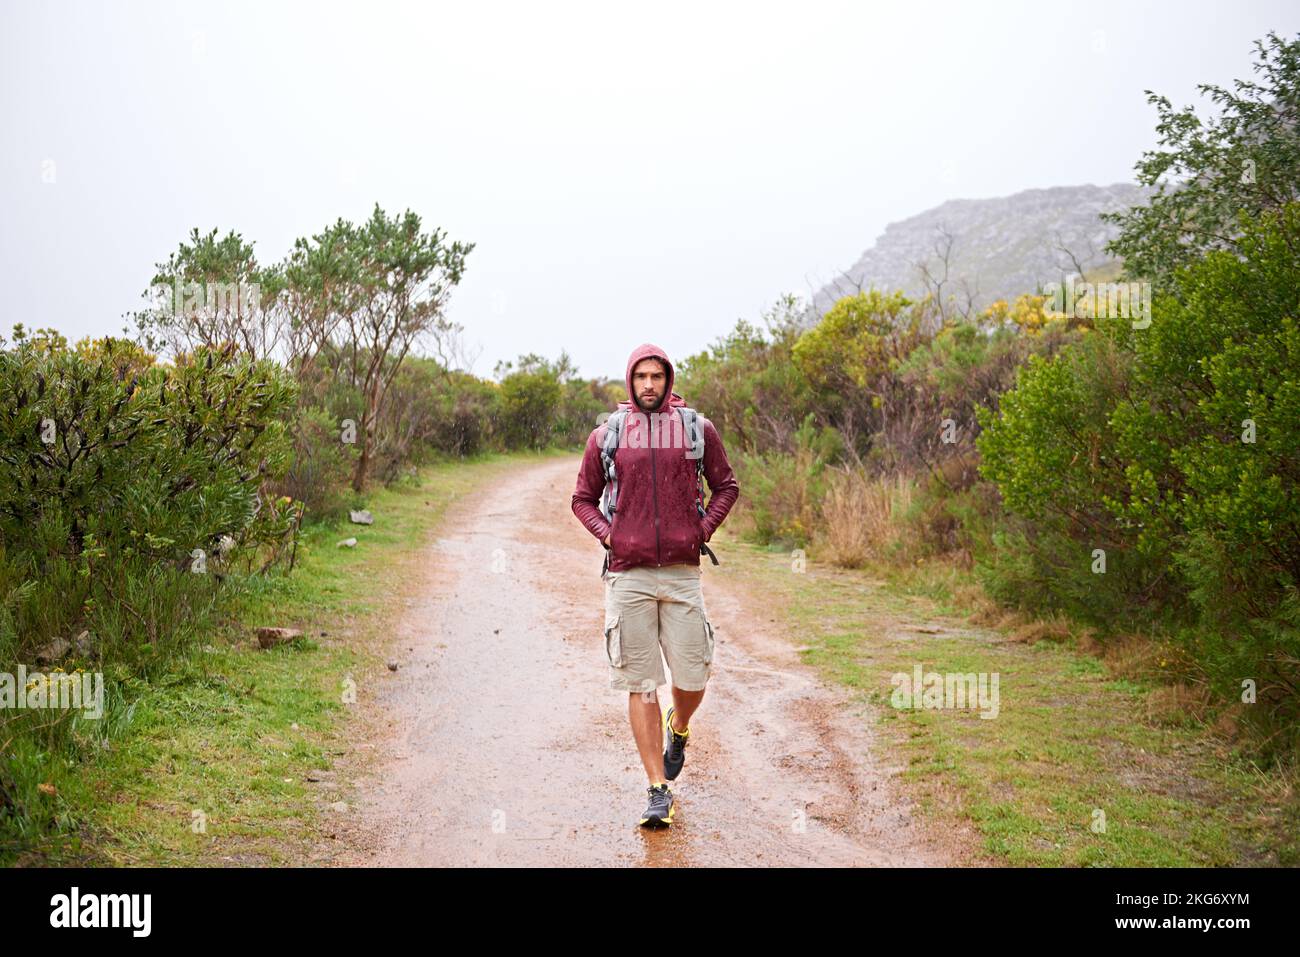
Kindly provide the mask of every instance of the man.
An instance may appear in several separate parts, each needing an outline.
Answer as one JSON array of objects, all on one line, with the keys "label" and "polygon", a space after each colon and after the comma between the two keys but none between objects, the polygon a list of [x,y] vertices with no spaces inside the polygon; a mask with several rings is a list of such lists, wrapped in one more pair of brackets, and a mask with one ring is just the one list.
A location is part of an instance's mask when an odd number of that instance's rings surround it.
[{"label": "man", "polygon": [[[628,412],[620,433],[614,469],[617,494],[611,524],[598,507],[607,481],[601,454],[607,427],[601,424],[588,438],[571,505],[576,516],[607,550],[605,641],[611,687],[628,692],[630,726],[649,780],[650,804],[639,822],[644,826],[668,826],[672,823],[674,799],[667,782],[676,778],[684,762],[690,719],[701,702],[710,671],[715,636],[702,599],[700,554],[737,499],[740,491],[717,431],[702,415],[697,418],[704,437],[703,474],[712,495],[703,517],[696,505],[703,499],[697,475],[698,450],[685,431],[680,408],[687,404],[673,391],[674,369],[665,352],[651,343],[636,347],[628,360],[625,377],[629,398],[618,405]],[[672,676],[672,706],[662,716],[656,690],[666,681],[663,664],[665,656]],[[664,734],[664,751],[659,751],[659,734]]]}]

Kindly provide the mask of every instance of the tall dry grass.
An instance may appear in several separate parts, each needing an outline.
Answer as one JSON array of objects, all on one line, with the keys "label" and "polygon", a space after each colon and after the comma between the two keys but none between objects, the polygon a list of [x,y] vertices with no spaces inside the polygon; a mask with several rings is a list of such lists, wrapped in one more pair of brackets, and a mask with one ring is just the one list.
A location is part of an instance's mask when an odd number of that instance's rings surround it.
[{"label": "tall dry grass", "polygon": [[858,568],[873,560],[906,560],[916,549],[915,533],[904,519],[913,502],[916,487],[912,480],[903,476],[869,476],[860,468],[845,467],[827,470],[826,491],[822,507],[819,550],[828,562],[842,567]]}]

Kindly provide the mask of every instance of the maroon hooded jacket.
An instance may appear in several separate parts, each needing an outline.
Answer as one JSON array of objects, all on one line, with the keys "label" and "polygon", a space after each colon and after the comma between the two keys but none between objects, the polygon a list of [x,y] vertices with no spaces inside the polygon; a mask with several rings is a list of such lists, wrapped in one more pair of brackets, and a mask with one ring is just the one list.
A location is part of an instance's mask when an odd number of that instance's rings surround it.
[{"label": "maroon hooded jacket", "polygon": [[[615,459],[618,489],[612,529],[598,508],[606,482],[601,455],[606,428],[602,423],[589,435],[572,500],[572,511],[599,542],[610,532],[608,571],[617,572],[641,565],[700,564],[701,545],[709,540],[738,498],[739,488],[721,440],[713,424],[699,415],[705,438],[704,475],[711,495],[703,518],[697,511],[696,459],[688,457],[691,450],[680,415],[670,409],[687,404],[673,390],[674,370],[663,349],[648,343],[635,348],[628,360],[625,376],[629,399],[619,402],[619,408],[628,410]],[[666,374],[664,398],[656,409],[645,413],[636,402],[631,373],[640,360],[654,357],[663,363]]]}]

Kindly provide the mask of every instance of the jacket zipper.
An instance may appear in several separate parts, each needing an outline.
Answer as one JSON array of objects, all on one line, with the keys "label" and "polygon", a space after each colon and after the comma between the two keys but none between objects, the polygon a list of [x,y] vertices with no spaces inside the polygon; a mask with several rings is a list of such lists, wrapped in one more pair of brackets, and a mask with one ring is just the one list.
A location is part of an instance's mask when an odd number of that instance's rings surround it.
[{"label": "jacket zipper", "polygon": [[661,566],[660,538],[659,527],[660,522],[657,495],[657,478],[655,448],[653,436],[653,413],[651,413],[650,424],[650,441],[652,464],[652,485],[655,515],[654,519],[656,536],[656,566]]}]

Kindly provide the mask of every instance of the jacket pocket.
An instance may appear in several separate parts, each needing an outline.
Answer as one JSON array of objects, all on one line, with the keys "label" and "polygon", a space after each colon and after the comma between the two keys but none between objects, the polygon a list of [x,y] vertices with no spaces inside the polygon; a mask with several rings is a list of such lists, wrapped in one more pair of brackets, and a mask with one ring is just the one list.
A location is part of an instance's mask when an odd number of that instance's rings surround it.
[{"label": "jacket pocket", "polygon": [[610,527],[608,538],[608,555],[612,563],[620,552],[618,537],[621,531],[620,524],[620,513],[616,513]]},{"label": "jacket pocket", "polygon": [[605,624],[605,641],[607,657],[611,666],[617,668],[623,667],[623,654],[621,640],[621,615],[607,617]]}]

